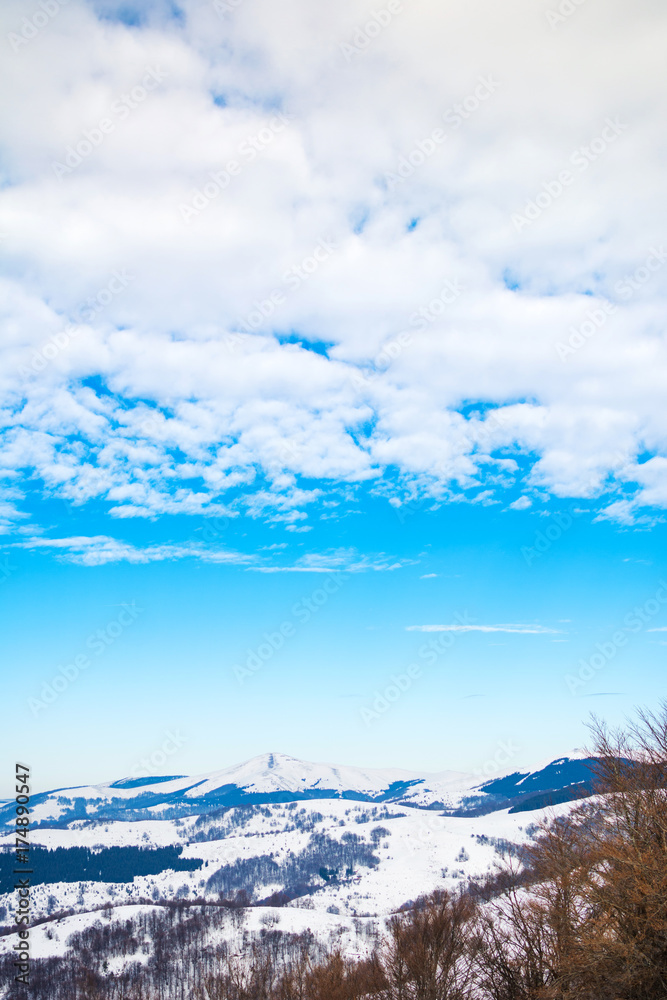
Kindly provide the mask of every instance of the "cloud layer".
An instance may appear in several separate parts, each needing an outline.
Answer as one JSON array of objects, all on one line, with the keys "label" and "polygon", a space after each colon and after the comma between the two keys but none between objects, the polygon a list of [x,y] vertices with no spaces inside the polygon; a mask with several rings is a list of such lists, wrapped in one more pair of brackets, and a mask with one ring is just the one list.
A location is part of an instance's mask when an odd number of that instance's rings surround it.
[{"label": "cloud layer", "polygon": [[307,0],[181,3],[177,17],[159,4],[139,7],[136,24],[123,23],[115,4],[89,5],[73,0],[38,28],[17,0],[7,0],[0,15],[7,44],[1,117],[5,178],[0,194],[0,249],[5,260],[0,387],[4,441],[0,455],[0,527],[15,523],[22,507],[18,475],[32,475],[46,492],[80,503],[101,499],[114,517],[196,514],[269,518],[296,532],[308,529],[308,510],[340,505],[363,484],[401,504],[415,496],[495,502],[520,486],[518,509],[548,496],[594,498],[601,516],[629,525],[667,505],[667,354],[664,336],[666,253],[661,138],[665,109],[662,48],[667,12],[656,0],[588,0],[561,24],[527,1],[396,5],[380,16],[358,0],[316,10]]},{"label": "cloud layer", "polygon": [[410,560],[393,559],[383,554],[362,554],[351,548],[304,554],[291,563],[276,561],[276,555],[280,555],[281,546],[273,547],[277,552],[244,553],[197,541],[188,543],[181,542],[147,545],[136,545],[106,535],[50,538],[42,536],[29,537],[19,542],[9,543],[8,548],[18,548],[33,552],[52,551],[60,561],[86,566],[95,566],[123,562],[138,564],[186,559],[192,559],[207,563],[245,566],[249,570],[265,573],[355,573],[392,571],[411,564]]}]

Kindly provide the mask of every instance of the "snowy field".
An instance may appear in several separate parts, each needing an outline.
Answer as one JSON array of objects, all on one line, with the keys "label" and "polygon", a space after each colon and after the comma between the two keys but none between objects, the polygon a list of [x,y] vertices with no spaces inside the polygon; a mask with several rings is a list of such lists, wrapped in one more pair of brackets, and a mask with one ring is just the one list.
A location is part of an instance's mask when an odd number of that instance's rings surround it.
[{"label": "snowy field", "polygon": [[[244,911],[243,926],[249,930],[270,926],[294,932],[310,929],[322,940],[336,941],[350,954],[364,954],[372,937],[393,911],[409,900],[438,888],[456,889],[470,876],[492,874],[499,861],[503,842],[525,843],[543,817],[569,810],[569,805],[511,815],[505,810],[478,817],[456,818],[405,806],[379,806],[340,800],[321,800],[293,805],[269,805],[253,811],[229,810],[224,816],[228,829],[223,838],[192,843],[193,834],[211,825],[208,818],[197,826],[197,819],[97,823],[77,820],[69,829],[34,830],[32,844],[48,847],[183,846],[183,857],[202,859],[202,868],[191,872],[164,871],[159,874],[135,877],[132,883],[83,882],[36,885],[32,892],[33,919],[57,910],[73,909],[76,913],[34,928],[30,937],[34,956],[63,955],[70,934],[100,920],[121,920],[139,913],[138,900],[217,899],[218,894],[206,890],[207,881],[219,867],[266,854],[279,864],[306,847],[314,830],[340,842],[346,833],[362,838],[380,861],[375,867],[356,866],[353,874],[328,883],[317,878],[315,891],[292,901],[285,907],[250,907]],[[255,900],[265,898],[283,886],[266,884],[256,889]],[[0,938],[0,952],[12,949],[14,934]],[[0,901],[11,912],[14,900],[8,893]],[[229,936],[239,933],[230,913]],[[11,837],[3,837],[0,843],[12,846]],[[378,826],[387,832],[370,836]]]}]

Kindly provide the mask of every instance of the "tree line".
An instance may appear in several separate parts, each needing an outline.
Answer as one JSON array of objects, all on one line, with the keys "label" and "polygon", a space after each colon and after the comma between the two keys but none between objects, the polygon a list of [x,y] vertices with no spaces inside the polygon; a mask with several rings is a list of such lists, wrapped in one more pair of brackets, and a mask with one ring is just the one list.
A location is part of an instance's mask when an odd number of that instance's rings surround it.
[{"label": "tree line", "polygon": [[[202,859],[185,859],[181,857],[183,848],[173,846],[150,848],[130,846],[95,849],[79,847],[49,849],[36,846],[30,848],[29,855],[32,885],[62,882],[83,882],[88,881],[118,883],[129,883],[136,876],[157,874],[168,869],[176,871],[193,871],[201,867]],[[0,854],[0,893],[12,892],[16,876],[14,872],[16,867],[14,853],[4,852]]]}]

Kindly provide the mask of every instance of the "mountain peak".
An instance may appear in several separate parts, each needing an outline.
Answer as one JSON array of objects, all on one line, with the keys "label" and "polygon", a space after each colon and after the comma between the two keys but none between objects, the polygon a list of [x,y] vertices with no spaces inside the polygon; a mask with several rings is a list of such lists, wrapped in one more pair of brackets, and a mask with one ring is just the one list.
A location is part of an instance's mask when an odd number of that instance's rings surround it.
[{"label": "mountain peak", "polygon": [[[115,782],[76,788],[63,788],[35,796],[32,804],[36,824],[56,821],[65,823],[84,818],[122,818],[127,810],[134,815],[140,812],[148,818],[157,818],[164,810],[171,815],[196,815],[225,807],[333,798],[444,810],[451,815],[476,814],[511,807],[513,812],[539,808],[592,792],[595,762],[586,758],[559,757],[536,770],[524,769],[479,782],[479,776],[450,771],[431,773],[392,769],[365,768],[304,761],[283,753],[273,751],[261,754],[234,766],[192,777],[158,776],[122,779]],[[0,825],[12,822],[11,808],[0,802]]]},{"label": "mountain peak", "polygon": [[294,764],[302,765],[304,763],[298,759],[286,754],[278,752],[265,752],[247,760],[245,764],[255,764],[259,767],[265,768],[271,770],[284,766]]}]

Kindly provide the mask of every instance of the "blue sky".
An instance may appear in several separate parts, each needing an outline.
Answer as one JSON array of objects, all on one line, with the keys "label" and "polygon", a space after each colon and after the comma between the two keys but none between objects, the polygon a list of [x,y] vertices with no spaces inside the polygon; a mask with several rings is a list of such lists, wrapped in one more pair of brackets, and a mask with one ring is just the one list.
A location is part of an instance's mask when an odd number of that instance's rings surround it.
[{"label": "blue sky", "polygon": [[[667,603],[649,604],[660,588],[664,555],[664,528],[636,532],[592,520],[583,510],[557,538],[557,526],[568,523],[567,507],[556,504],[539,514],[490,506],[445,505],[434,511],[418,509],[402,523],[386,500],[368,497],[362,488],[355,514],[317,524],[305,539],[245,517],[225,527],[225,545],[280,567],[294,567],[307,554],[318,553],[331,572],[260,572],[247,566],[210,564],[194,557],[137,564],[122,561],[96,566],[73,565],[42,552],[9,548],[11,573],[3,587],[3,701],[15,708],[3,737],[9,747],[26,747],[40,786],[109,779],[127,773],[160,748],[168,732],[180,733],[185,743],[156,773],[194,773],[222,766],[269,749],[310,759],[425,769],[491,770],[500,744],[511,745],[517,767],[565,752],[585,742],[584,721],[592,710],[616,722],[639,704],[655,704],[663,692],[665,646]],[[116,533],[136,545],[186,544],[214,522],[176,517]],[[588,681],[578,677],[582,665],[624,625],[627,615],[649,603],[642,624]],[[61,518],[59,526],[77,537],[97,537],[109,524],[103,512],[88,518],[78,512]],[[91,662],[54,697],[45,688],[83,653]],[[395,701],[384,696],[414,663],[420,671]],[[414,626],[496,627],[499,631],[420,632]],[[363,552],[372,564],[397,568],[348,570]],[[427,645],[446,636],[445,645],[431,656]],[[41,513],[57,517],[58,503],[41,506]],[[131,610],[116,628],[124,604]],[[288,625],[283,643],[275,637]]]},{"label": "blue sky", "polygon": [[667,471],[663,121],[663,4],[644,0],[634,6],[589,0],[565,16],[527,1],[394,4],[381,16],[357,0],[316,11],[306,0],[131,4],[75,0],[35,19],[19,0],[7,0],[0,14],[7,50],[0,110],[0,303],[0,570],[6,748],[32,762],[39,787],[120,777],[178,729],[184,742],[157,770],[175,773],[214,769],[270,749],[333,762],[492,771],[501,740],[512,745],[511,763],[521,765],[580,746],[591,709],[613,720],[661,697],[667,622],[662,599]]}]

